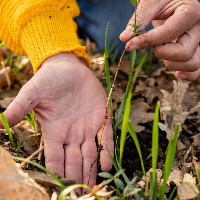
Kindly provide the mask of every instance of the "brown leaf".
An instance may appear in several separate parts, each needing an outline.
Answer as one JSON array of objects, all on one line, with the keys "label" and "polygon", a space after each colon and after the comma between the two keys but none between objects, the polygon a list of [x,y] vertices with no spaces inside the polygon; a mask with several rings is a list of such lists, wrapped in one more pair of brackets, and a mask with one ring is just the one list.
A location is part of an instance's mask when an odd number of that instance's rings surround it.
[{"label": "brown leaf", "polygon": [[23,173],[23,171],[16,167],[15,162],[12,158],[12,156],[5,150],[1,147],[0,148],[0,198],[6,200],[28,200],[26,199],[33,200],[37,199],[46,200],[50,200],[49,196],[43,188],[37,184],[34,180],[29,178],[27,174]]},{"label": "brown leaf", "polygon": [[[36,182],[45,187],[58,187],[56,186],[60,187],[60,184],[51,177],[46,174],[45,173],[31,170],[25,170],[23,171],[29,175],[29,177],[30,177],[36,181]],[[75,181],[67,179],[63,180],[65,181],[62,180],[66,187],[67,186],[75,184]]]},{"label": "brown leaf", "polygon": [[144,102],[142,98],[136,100],[134,100],[132,104],[131,110],[131,114],[130,118],[134,125],[134,128],[137,133],[142,131],[146,128],[143,126],[139,124],[142,124],[153,121],[154,115],[154,113],[148,112],[149,108],[149,106],[148,104]]},{"label": "brown leaf", "polygon": [[180,200],[185,200],[194,199],[199,193],[199,191],[197,187],[193,184],[189,182],[185,182],[183,183],[178,187],[177,192],[178,196]]},{"label": "brown leaf", "polygon": [[200,133],[197,134],[191,137],[193,140],[194,146],[200,146]]},{"label": "brown leaf", "polygon": [[185,94],[188,87],[188,82],[184,82],[180,80],[176,81],[178,82],[174,81],[174,91],[171,93],[167,92],[169,91],[161,90],[164,96],[161,102],[161,108],[160,110],[162,119],[164,120],[164,124],[159,123],[159,127],[167,133],[167,138],[168,140],[174,137],[175,129],[176,125],[178,124],[181,126],[184,122],[187,116],[188,116],[188,112],[186,112],[183,108],[182,103],[183,105],[184,94]]},{"label": "brown leaf", "polygon": [[180,186],[182,182],[182,174],[180,170],[173,170],[170,174],[170,175],[167,182],[169,186],[170,183],[174,183],[176,186]]},{"label": "brown leaf", "polygon": [[8,87],[9,85],[9,88],[12,82],[11,81],[11,71],[10,67],[6,67],[1,69],[0,70],[0,89],[5,88],[3,87]]},{"label": "brown leaf", "polygon": [[11,90],[13,91],[6,92],[4,91],[0,92],[0,107],[6,109],[11,102],[13,101],[16,96],[18,92],[19,91]]},{"label": "brown leaf", "polygon": [[21,127],[14,127],[12,128],[14,137],[17,139],[18,143],[22,142],[22,145],[24,149],[27,153],[31,154],[37,150],[38,148],[39,143],[40,145],[40,137],[35,134],[32,132],[30,132],[25,129]]}]

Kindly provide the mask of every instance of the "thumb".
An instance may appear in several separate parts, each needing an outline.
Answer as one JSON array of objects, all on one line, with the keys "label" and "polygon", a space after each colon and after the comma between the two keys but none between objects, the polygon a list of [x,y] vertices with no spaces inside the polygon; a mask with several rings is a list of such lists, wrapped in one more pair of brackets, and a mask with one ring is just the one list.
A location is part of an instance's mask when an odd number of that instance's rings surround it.
[{"label": "thumb", "polygon": [[[128,23],[125,30],[120,34],[120,39],[122,42],[126,42],[130,40],[133,36],[133,30],[134,30],[133,26],[136,24],[137,27],[138,25],[137,31],[144,30],[159,14],[163,7],[166,3],[166,0],[161,0],[163,1],[157,0],[151,0],[147,1],[145,0],[141,0],[138,6],[136,11],[131,18]],[[136,13],[136,17],[135,19],[135,15]]]},{"label": "thumb", "polygon": [[[13,100],[4,113],[5,116],[8,122],[9,126],[11,126],[11,127],[15,125],[23,119],[33,108],[36,104],[36,94],[35,96],[36,91],[33,86],[32,87],[29,81],[27,84],[23,86],[14,100]],[[3,127],[1,120],[0,121],[0,128],[4,128]]]}]

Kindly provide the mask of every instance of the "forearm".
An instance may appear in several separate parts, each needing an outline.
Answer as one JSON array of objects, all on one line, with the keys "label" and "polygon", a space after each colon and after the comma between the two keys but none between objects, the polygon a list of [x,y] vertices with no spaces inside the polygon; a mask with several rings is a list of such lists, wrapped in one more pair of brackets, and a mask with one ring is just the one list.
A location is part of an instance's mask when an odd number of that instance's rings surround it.
[{"label": "forearm", "polygon": [[78,39],[76,32],[77,27],[73,20],[79,13],[79,9],[77,5],[75,0],[57,0],[53,1],[49,0],[2,0],[0,4],[0,24],[2,25],[0,29],[0,37],[8,47],[13,51],[19,54],[27,54],[31,61],[35,72],[36,72],[43,62],[45,60],[49,57],[62,52],[73,52],[79,57],[83,58],[87,63],[89,62],[87,57],[85,48],[80,45]]}]

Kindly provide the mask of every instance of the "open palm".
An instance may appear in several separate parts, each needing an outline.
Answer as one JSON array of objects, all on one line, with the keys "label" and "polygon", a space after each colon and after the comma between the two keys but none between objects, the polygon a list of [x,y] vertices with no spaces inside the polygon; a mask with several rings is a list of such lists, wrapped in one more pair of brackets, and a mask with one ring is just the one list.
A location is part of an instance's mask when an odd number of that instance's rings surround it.
[{"label": "open palm", "polygon": [[[96,163],[91,170],[91,165],[96,158],[97,152],[95,138],[99,134],[104,119],[106,103],[107,98],[103,88],[100,83],[88,68],[73,54],[60,54],[46,61],[37,73],[20,91],[18,95],[5,112],[8,122],[12,126],[21,121],[28,112],[33,108],[42,128],[43,138],[45,146],[45,157],[46,167],[63,177],[74,179],[79,183],[87,183],[90,176],[90,186],[94,185],[96,181]],[[113,139],[111,121],[107,119],[105,130],[102,141],[104,147],[101,153],[101,167],[103,171],[107,171],[111,169],[111,161],[107,149],[113,154]]]}]

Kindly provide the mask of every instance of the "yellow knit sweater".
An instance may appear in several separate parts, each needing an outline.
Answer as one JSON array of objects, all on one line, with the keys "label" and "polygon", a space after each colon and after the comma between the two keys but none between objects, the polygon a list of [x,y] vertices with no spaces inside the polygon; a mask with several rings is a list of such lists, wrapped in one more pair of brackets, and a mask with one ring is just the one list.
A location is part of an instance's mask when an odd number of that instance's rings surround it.
[{"label": "yellow knit sweater", "polygon": [[77,27],[73,19],[75,17],[79,15],[79,9],[76,3],[76,0],[0,0],[0,40],[3,40],[7,47],[16,53],[22,55],[27,55],[30,59],[32,63],[35,73],[38,70],[43,61],[49,57],[62,52],[71,52],[75,53],[78,57],[83,58],[88,65],[89,61],[87,56],[85,47],[81,46],[79,43],[76,31]]}]

